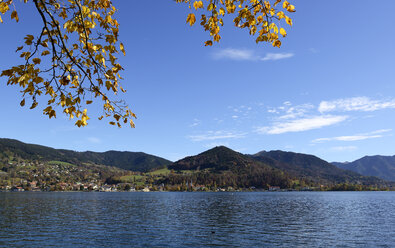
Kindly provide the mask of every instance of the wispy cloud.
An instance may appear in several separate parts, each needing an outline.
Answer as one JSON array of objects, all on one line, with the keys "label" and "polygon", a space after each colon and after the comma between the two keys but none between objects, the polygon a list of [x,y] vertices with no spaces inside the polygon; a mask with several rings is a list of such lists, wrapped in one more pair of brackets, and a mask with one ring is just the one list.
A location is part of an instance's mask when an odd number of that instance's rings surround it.
[{"label": "wispy cloud", "polygon": [[287,106],[284,109],[285,114],[278,117],[280,119],[292,119],[302,117],[308,112],[312,109],[314,109],[314,105],[308,104],[304,104],[295,106],[291,106],[291,104],[283,104]]},{"label": "wispy cloud", "polygon": [[344,121],[349,117],[347,116],[320,115],[322,116],[316,116],[305,118],[297,119],[285,122],[278,122],[270,126],[260,127],[256,129],[256,132],[262,134],[281,134],[291,132],[298,132],[321,128],[327,126],[333,125]]},{"label": "wispy cloud", "polygon": [[192,121],[194,122],[188,126],[193,127],[200,125],[201,124],[201,120],[200,120],[196,118]]},{"label": "wispy cloud", "polygon": [[367,97],[355,97],[349,98],[339,99],[331,101],[322,101],[319,105],[318,110],[322,113],[326,112],[341,111],[367,111],[365,112],[373,111],[390,108],[395,108],[395,99],[385,100],[373,100]]},{"label": "wispy cloud", "polygon": [[229,139],[235,139],[244,138],[246,135],[246,133],[233,132],[229,131],[224,131],[220,130],[222,131],[209,131],[203,134],[197,135],[192,135],[187,137],[193,141],[206,141],[210,140]]},{"label": "wispy cloud", "polygon": [[387,133],[393,130],[391,129],[381,129],[372,132],[359,134],[353,135],[341,136],[326,138],[319,138],[312,141],[314,143],[319,143],[331,141],[357,141],[369,139],[379,138],[384,137],[383,133]]},{"label": "wispy cloud", "polygon": [[87,141],[94,144],[100,144],[102,142],[99,138],[95,137],[89,137],[88,136]]},{"label": "wispy cloud", "polygon": [[218,146],[229,146],[229,143],[225,142],[212,142],[214,143],[209,143],[204,145],[205,148],[212,148]]},{"label": "wispy cloud", "polygon": [[262,58],[259,59],[263,61],[273,60],[277,60],[290,58],[294,56],[294,54],[292,53],[269,53],[267,54]]},{"label": "wispy cloud", "polygon": [[241,61],[260,61],[277,60],[290,58],[294,56],[294,54],[292,53],[268,53],[264,56],[257,55],[253,50],[247,49],[238,49],[229,48],[225,49],[219,50],[213,53],[212,56],[215,59],[227,59]]},{"label": "wispy cloud", "polygon": [[239,60],[243,60],[252,61],[259,60],[259,56],[254,55],[254,53],[252,50],[244,49],[236,49],[229,48],[225,49],[219,50],[214,53],[213,54],[213,58],[216,59],[224,59]]},{"label": "wispy cloud", "polygon": [[343,152],[344,151],[353,151],[359,149],[355,146],[337,146],[335,147],[334,147],[329,148],[333,151]]}]

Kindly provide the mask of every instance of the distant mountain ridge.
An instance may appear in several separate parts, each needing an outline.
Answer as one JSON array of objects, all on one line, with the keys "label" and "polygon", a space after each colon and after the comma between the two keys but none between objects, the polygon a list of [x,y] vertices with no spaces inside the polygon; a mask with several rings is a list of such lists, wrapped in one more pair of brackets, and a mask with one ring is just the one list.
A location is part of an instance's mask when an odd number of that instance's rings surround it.
[{"label": "distant mountain ridge", "polygon": [[124,152],[118,151],[96,152],[87,151],[85,152],[79,152],[62,149],[56,149],[44,146],[32,144],[28,144],[12,139],[8,139],[0,138],[0,154],[7,153],[18,156],[24,159],[42,160],[49,161],[53,160],[71,163],[87,163],[87,162],[109,166],[112,166],[127,170],[146,172],[156,168],[166,166],[172,163],[172,162],[163,158],[141,152]]},{"label": "distant mountain ridge", "polygon": [[229,170],[234,169],[235,166],[240,167],[246,167],[255,162],[248,157],[240,153],[234,151],[224,146],[219,146],[203,152],[197,155],[193,156],[189,156],[175,162],[169,166],[169,169],[180,170],[196,170],[213,169],[218,171],[225,170]]},{"label": "distant mountain ridge", "polygon": [[369,181],[373,182],[380,181],[375,178],[364,177],[360,174],[339,168],[332,164],[317,157],[312,155],[276,150],[277,151],[264,151],[251,155],[255,159],[267,163],[276,168],[287,171],[299,177],[305,177],[317,182],[337,182],[335,183],[348,182]]},{"label": "distant mountain ridge", "polygon": [[[230,186],[240,188],[248,188],[252,187],[261,188],[267,188],[267,185],[274,185],[279,186],[282,188],[290,188],[295,180],[293,177],[286,172],[272,167],[266,164],[256,160],[247,155],[242,154],[223,146],[219,146],[206,151],[194,156],[189,156],[183,159],[177,161],[170,165],[168,169],[180,171],[186,170],[193,171],[195,174],[194,178],[189,178],[198,184],[209,185],[213,182],[215,182],[217,186],[223,187]],[[180,175],[178,181],[184,180],[185,176]],[[170,178],[177,182],[177,179]]]},{"label": "distant mountain ridge", "polygon": [[387,180],[395,182],[395,156],[385,156],[378,155],[374,156],[366,156],[352,162],[343,163],[335,162],[331,163],[340,168],[353,171],[367,176],[375,176]]},{"label": "distant mountain ridge", "polygon": [[369,177],[347,170],[341,169],[315,156],[311,155],[290,152],[278,151],[271,151],[269,152],[263,151],[253,155],[247,155],[236,152],[226,147],[219,146],[194,156],[190,156],[175,162],[168,168],[175,170],[207,170],[218,173],[226,171],[248,177],[252,177],[260,173],[265,173],[269,174],[271,178],[265,178],[269,181],[276,181],[278,176],[283,184],[290,183],[289,181],[302,180],[316,184],[337,184],[341,183],[362,184],[381,184],[385,181],[375,177]]},{"label": "distant mountain ridge", "polygon": [[[174,162],[152,155],[141,152],[124,152],[118,151],[96,152],[79,152],[62,149],[56,149],[40,145],[28,144],[12,139],[0,139],[0,159],[12,157],[19,157],[26,160],[47,161],[60,161],[75,164],[93,164],[116,167],[137,172],[147,172],[157,168],[167,167],[171,170],[199,172],[201,177],[211,178],[212,181],[233,182],[233,184],[240,184],[236,181],[243,181],[239,187],[247,187],[264,184],[271,185],[281,185],[288,188],[290,184],[301,180],[307,183],[322,184],[337,184],[342,183],[379,185],[385,183],[382,179],[394,181],[395,156],[391,157],[378,156],[366,157],[351,163],[334,165],[312,155],[290,152],[278,151],[262,151],[252,155],[239,153],[223,146],[216,147],[194,156],[189,156]],[[369,168],[366,164],[375,166]],[[381,179],[373,176],[380,176]]]}]

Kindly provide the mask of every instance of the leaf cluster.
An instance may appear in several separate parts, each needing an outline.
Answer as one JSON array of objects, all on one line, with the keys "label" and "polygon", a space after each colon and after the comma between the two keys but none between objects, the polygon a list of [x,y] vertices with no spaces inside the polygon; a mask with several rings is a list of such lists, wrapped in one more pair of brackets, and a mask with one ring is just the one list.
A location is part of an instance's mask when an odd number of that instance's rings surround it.
[{"label": "leaf cluster", "polygon": [[[60,108],[70,119],[77,118],[75,123],[78,127],[86,126],[89,119],[86,106],[92,103],[94,99],[101,101],[103,113],[99,118],[108,117],[114,119],[108,123],[121,127],[122,123],[128,123],[134,128],[133,118],[137,118],[124,101],[115,99],[119,91],[126,92],[120,84],[122,67],[118,62],[117,54],[121,52],[125,55],[124,45],[119,41],[119,24],[114,15],[117,10],[109,0],[24,0],[25,3],[33,3],[42,20],[42,28],[40,34],[36,35],[27,34],[24,39],[24,45],[17,48],[20,57],[24,59],[25,63],[2,71],[1,76],[7,77],[7,85],[17,85],[21,87],[23,99],[20,104],[24,107],[27,97],[31,99],[31,109],[38,106],[38,96],[45,95],[49,100],[42,112],[50,118],[56,117],[57,112],[56,108]],[[12,0],[0,2],[0,17],[10,10],[11,5],[15,7]],[[19,21],[16,9],[11,13],[11,18]]]},{"label": "leaf cluster", "polygon": [[199,10],[206,11],[201,15],[200,24],[210,35],[210,39],[205,42],[205,46],[212,46],[214,42],[219,42],[221,38],[220,33],[220,29],[224,24],[223,16],[232,14],[236,15],[233,20],[235,26],[242,29],[248,29],[250,35],[256,35],[256,42],[266,42],[270,43],[275,47],[280,47],[281,43],[279,34],[286,38],[287,33],[283,27],[281,27],[282,19],[287,24],[292,26],[292,19],[285,14],[295,12],[295,7],[286,0],[265,1],[261,0],[208,0],[204,1],[200,0],[175,0],[176,2],[188,4],[191,11],[188,15],[186,20],[191,26],[195,24],[196,18],[195,12]]}]

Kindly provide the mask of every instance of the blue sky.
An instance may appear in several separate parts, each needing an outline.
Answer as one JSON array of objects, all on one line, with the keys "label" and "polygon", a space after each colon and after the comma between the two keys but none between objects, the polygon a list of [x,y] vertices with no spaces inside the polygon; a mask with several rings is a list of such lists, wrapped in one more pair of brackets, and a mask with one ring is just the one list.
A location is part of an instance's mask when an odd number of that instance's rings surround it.
[{"label": "blue sky", "polygon": [[[20,97],[18,88],[6,85],[5,79],[0,77],[0,137],[14,138],[25,142],[81,151],[89,150],[96,151],[116,150],[141,151],[174,160],[199,153],[217,145],[224,145],[243,153],[254,153],[264,150],[285,150],[313,154],[329,161],[351,161],[366,155],[395,155],[395,71],[394,67],[395,45],[394,13],[395,1],[387,0],[370,8],[372,1],[294,1],[297,12],[292,15],[294,24],[292,28],[286,27],[288,35],[281,48],[274,48],[269,45],[257,44],[247,31],[235,29],[228,18],[222,31],[222,41],[212,47],[204,47],[203,43],[209,36],[198,26],[191,27],[184,22],[189,11],[186,7],[170,0],[134,1],[113,1],[119,10],[117,16],[120,23],[120,35],[128,53],[120,60],[125,68],[123,85],[128,91],[123,97],[138,116],[135,130],[127,127],[120,129],[93,118],[85,129],[75,127],[74,122],[59,114],[56,120],[42,116],[43,103],[34,110],[19,107]],[[38,33],[41,25],[39,18],[29,5],[17,4],[21,21],[17,24],[4,17],[5,23],[0,25],[0,30],[2,34],[0,68],[4,69],[22,62],[14,52],[17,46],[22,43],[24,35]],[[101,113],[94,107],[88,111],[92,115]]]}]

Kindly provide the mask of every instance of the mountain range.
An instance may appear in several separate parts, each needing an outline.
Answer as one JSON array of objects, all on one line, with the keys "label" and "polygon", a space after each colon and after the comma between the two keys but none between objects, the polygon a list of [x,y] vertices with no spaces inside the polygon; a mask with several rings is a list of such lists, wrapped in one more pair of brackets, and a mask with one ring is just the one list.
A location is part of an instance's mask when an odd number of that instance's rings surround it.
[{"label": "mountain range", "polygon": [[232,186],[239,188],[258,187],[265,187],[269,185],[278,185],[283,188],[300,187],[304,185],[334,185],[339,184],[368,185],[386,185],[385,180],[395,181],[395,157],[387,157],[381,156],[365,157],[351,163],[330,163],[312,155],[290,152],[278,151],[262,151],[251,155],[239,153],[223,146],[216,147],[194,156],[190,156],[174,162],[152,155],[141,152],[122,152],[118,151],[96,152],[79,152],[62,149],[56,149],[40,145],[28,144],[12,139],[0,139],[0,167],[5,171],[10,158],[18,158],[30,161],[45,161],[50,162],[59,161],[76,165],[84,165],[88,164],[117,167],[124,170],[139,172],[148,172],[160,168],[167,168],[173,172],[168,176],[161,178],[161,183],[182,184],[189,180],[205,185]]},{"label": "mountain range", "polygon": [[260,173],[273,174],[273,177],[281,177],[289,183],[296,180],[303,180],[307,184],[321,185],[319,184],[337,184],[346,182],[352,184],[363,184],[367,185],[383,183],[383,180],[376,177],[364,176],[355,172],[339,168],[315,156],[311,155],[290,152],[278,151],[271,151],[269,152],[263,151],[253,155],[247,155],[236,152],[224,146],[219,146],[194,156],[190,156],[175,162],[169,166],[169,169],[178,170],[209,171],[217,173],[223,171],[237,175],[244,175],[253,176]]},{"label": "mountain range", "polygon": [[155,168],[159,168],[170,164],[172,162],[163,158],[141,152],[125,152],[117,151],[95,152],[88,151],[84,152],[79,152],[62,149],[56,149],[44,146],[32,144],[28,144],[12,139],[0,139],[0,157],[6,154],[19,157],[23,159],[46,161],[61,161],[74,164],[89,163],[97,164],[116,167],[127,170],[143,172],[147,172]]},{"label": "mountain range", "polygon": [[363,175],[369,176],[373,176],[381,178],[385,180],[391,181],[395,181],[395,156],[383,156],[378,155],[374,156],[366,156],[352,162],[341,163],[337,162],[331,162],[335,165],[340,168],[356,172]]}]

